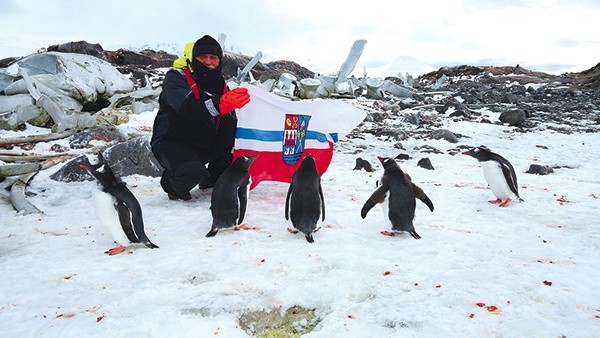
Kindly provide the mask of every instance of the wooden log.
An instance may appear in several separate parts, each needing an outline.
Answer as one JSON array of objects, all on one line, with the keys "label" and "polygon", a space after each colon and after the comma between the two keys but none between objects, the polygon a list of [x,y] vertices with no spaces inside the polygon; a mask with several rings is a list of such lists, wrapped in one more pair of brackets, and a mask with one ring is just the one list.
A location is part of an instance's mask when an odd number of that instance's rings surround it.
[{"label": "wooden log", "polygon": [[43,214],[41,210],[28,201],[26,194],[27,185],[32,178],[40,171],[48,168],[66,160],[70,159],[75,155],[68,154],[57,156],[48,160],[41,164],[35,164],[39,166],[39,170],[20,176],[12,185],[10,193],[11,203],[16,211],[25,215],[34,213]]},{"label": "wooden log", "polygon": [[28,143],[41,142],[53,140],[60,139],[73,135],[80,130],[66,130],[66,131],[55,133],[36,135],[31,135],[18,137],[0,138],[0,145],[6,145]]},{"label": "wooden log", "polygon": [[0,165],[0,177],[6,177],[23,175],[37,172],[41,169],[41,165],[38,163],[14,163],[8,164]]},{"label": "wooden log", "polygon": [[69,156],[70,158],[78,156],[74,154],[61,154],[39,155],[32,155],[20,154],[22,155],[14,154],[4,154],[0,153],[0,161],[9,162],[38,162],[45,161],[51,159],[65,156]]},{"label": "wooden log", "polygon": [[43,212],[35,206],[28,201],[26,197],[26,188],[29,181],[37,172],[20,176],[18,180],[12,185],[10,193],[11,201],[13,207],[16,211],[25,215],[34,213],[39,214],[43,214]]}]

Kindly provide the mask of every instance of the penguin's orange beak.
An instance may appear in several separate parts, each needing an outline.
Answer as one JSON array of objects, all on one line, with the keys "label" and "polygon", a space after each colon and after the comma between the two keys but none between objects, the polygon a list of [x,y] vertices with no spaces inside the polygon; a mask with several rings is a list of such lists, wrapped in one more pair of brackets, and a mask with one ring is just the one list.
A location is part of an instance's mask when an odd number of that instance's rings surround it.
[{"label": "penguin's orange beak", "polygon": [[84,164],[79,164],[79,167],[85,170],[89,169],[89,166],[88,166]]}]

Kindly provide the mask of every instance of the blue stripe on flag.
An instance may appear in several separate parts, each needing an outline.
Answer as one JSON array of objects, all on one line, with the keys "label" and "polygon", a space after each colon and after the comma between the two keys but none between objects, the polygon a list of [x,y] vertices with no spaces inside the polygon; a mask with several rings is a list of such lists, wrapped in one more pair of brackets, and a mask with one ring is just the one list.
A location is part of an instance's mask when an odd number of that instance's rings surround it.
[{"label": "blue stripe on flag", "polygon": [[[264,141],[269,142],[279,142],[283,141],[283,130],[275,131],[270,131],[237,127],[235,137],[238,139],[248,139]],[[320,142],[327,142],[328,140],[326,134],[309,130],[306,134],[306,139],[315,139]],[[338,133],[331,133],[329,134],[335,144],[338,140]]]}]

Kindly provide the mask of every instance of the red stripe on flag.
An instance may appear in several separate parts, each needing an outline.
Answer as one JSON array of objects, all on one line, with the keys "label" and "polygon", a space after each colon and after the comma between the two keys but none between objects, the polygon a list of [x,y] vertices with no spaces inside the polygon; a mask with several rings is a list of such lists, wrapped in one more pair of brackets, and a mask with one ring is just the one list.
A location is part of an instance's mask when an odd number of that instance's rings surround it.
[{"label": "red stripe on flag", "polygon": [[293,165],[288,165],[283,162],[283,156],[282,152],[274,152],[260,151],[248,149],[234,149],[233,159],[243,156],[259,155],[250,166],[249,171],[252,181],[250,189],[254,189],[261,181],[276,181],[290,183],[293,175],[300,165],[304,157],[309,154],[313,156],[315,160],[318,173],[321,175],[326,171],[333,157],[333,149],[334,144],[329,142],[329,149],[317,149],[305,148],[299,161]]}]

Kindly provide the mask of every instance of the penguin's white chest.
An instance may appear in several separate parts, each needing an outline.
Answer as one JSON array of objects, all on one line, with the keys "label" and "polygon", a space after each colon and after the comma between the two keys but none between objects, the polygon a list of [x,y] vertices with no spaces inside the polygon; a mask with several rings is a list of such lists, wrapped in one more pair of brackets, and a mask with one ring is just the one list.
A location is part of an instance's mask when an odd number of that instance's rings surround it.
[{"label": "penguin's white chest", "polygon": [[101,223],[111,234],[114,241],[121,245],[126,246],[131,243],[125,234],[121,225],[116,207],[116,201],[113,196],[98,189],[94,189],[92,193],[92,198],[95,208],[97,216]]},{"label": "penguin's white chest", "polygon": [[501,168],[500,164],[494,161],[485,161],[480,163],[483,170],[485,179],[489,185],[492,192],[496,197],[504,200],[508,198],[512,199],[516,199],[517,197],[511,190]]},{"label": "penguin's white chest", "polygon": [[[389,201],[389,191],[387,191],[382,202],[381,201],[380,206],[383,212],[384,219],[384,223],[387,228],[392,227],[392,224],[389,218],[389,208],[390,210]],[[378,187],[382,185],[381,181],[383,177],[383,175],[378,181],[376,187]]]}]

